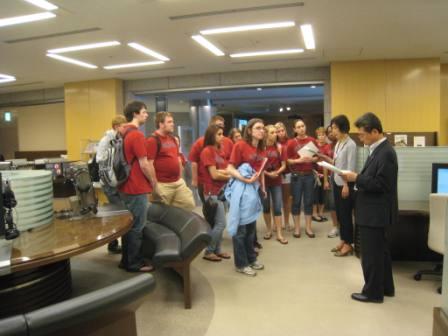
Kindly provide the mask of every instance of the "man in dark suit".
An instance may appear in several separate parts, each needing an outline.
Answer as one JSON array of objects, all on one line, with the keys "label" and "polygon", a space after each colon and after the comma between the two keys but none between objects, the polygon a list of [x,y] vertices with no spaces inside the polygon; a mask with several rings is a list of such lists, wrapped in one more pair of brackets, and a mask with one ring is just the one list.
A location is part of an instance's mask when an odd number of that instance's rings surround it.
[{"label": "man in dark suit", "polygon": [[369,112],[360,117],[354,124],[359,130],[360,140],[369,147],[369,156],[361,173],[347,172],[343,174],[343,178],[350,182],[355,182],[357,188],[355,208],[355,217],[360,233],[361,255],[361,261],[365,284],[361,293],[352,293],[352,299],[363,302],[369,302],[382,303],[384,296],[394,296],[395,292],[392,271],[390,253],[386,237],[388,228],[396,222],[398,211],[397,184],[398,166],[396,152],[383,134],[381,122],[375,114]]}]

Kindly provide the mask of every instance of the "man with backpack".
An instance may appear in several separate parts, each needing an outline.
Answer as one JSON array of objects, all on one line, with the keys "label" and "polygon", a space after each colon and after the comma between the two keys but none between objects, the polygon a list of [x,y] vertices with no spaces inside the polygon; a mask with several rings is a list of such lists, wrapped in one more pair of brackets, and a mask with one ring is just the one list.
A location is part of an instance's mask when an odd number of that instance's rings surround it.
[{"label": "man with backpack", "polygon": [[[112,150],[114,142],[124,129],[124,124],[126,124],[126,118],[122,115],[117,115],[112,120],[112,129],[106,131],[103,137],[100,141],[97,148],[96,158],[99,168],[99,172],[102,189],[110,204],[118,205],[123,204],[116,186],[112,186],[107,177],[113,168],[111,164],[113,151]],[[108,251],[114,254],[117,254],[121,253],[121,248],[119,245],[118,240],[114,240],[108,244]]]},{"label": "man with backpack", "polygon": [[[132,227],[122,238],[122,258],[119,267],[131,272],[149,272],[153,270],[152,266],[145,263],[141,254],[142,234],[146,222],[148,205],[147,195],[152,191],[150,170],[147,158],[146,142],[144,134],[137,128],[145,124],[148,114],[144,102],[134,101],[127,104],[124,111],[124,115],[129,123],[122,132],[122,148],[116,148],[116,158],[122,158],[124,155],[125,160],[118,166],[114,161],[114,170],[118,181],[120,196],[128,210],[132,213],[133,217]],[[119,175],[120,171],[126,171],[125,178]]]},{"label": "man with backpack", "polygon": [[188,210],[194,210],[195,204],[192,192],[187,186],[184,180],[181,176],[182,168],[182,163],[179,154],[179,147],[173,135],[174,127],[174,121],[170,112],[158,112],[156,115],[155,124],[157,129],[152,136],[147,138],[147,147],[151,178],[152,185],[154,190],[153,196],[154,200],[160,201],[166,204],[181,208]]}]

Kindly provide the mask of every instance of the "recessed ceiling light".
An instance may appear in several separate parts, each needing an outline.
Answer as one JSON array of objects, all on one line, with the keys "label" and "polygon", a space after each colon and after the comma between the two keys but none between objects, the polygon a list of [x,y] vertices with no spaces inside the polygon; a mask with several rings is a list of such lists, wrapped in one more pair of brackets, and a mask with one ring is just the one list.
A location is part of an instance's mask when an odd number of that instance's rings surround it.
[{"label": "recessed ceiling light", "polygon": [[314,85],[312,85],[311,88],[314,89],[317,87]]},{"label": "recessed ceiling light", "polygon": [[312,26],[309,24],[304,24],[306,25],[301,25],[301,30],[305,45],[306,49],[315,49],[315,43],[313,31]]},{"label": "recessed ceiling light", "polygon": [[46,10],[53,10],[58,9],[58,7],[51,3],[45,0],[24,0],[27,2],[34,5]]},{"label": "recessed ceiling light", "polygon": [[12,25],[25,23],[48,19],[56,17],[56,15],[50,12],[42,12],[44,13],[40,13],[22,16],[12,17],[8,18],[0,19],[0,27],[3,27]]},{"label": "recessed ceiling light", "polygon": [[287,106],[289,107],[286,107],[286,110],[289,111],[291,110],[291,107]]},{"label": "recessed ceiling light", "polygon": [[229,33],[247,31],[257,30],[270,29],[290,27],[295,26],[295,22],[291,21],[285,22],[270,23],[260,24],[247,25],[239,26],[211,29],[199,31],[203,35],[211,35],[216,34]]},{"label": "recessed ceiling light", "polygon": [[92,69],[94,69],[99,68],[95,65],[94,65],[80,61],[76,60],[77,59],[70,58],[56,54],[47,53],[46,57],[47,56],[61,61],[73,64]]},{"label": "recessed ceiling light", "polygon": [[134,42],[130,43],[127,45],[143,53],[151,56],[161,61],[169,61],[170,59],[158,53],[139,44]]},{"label": "recessed ceiling light", "polygon": [[92,49],[99,48],[115,46],[120,45],[121,43],[117,41],[107,41],[109,42],[104,42],[88,44],[75,46],[60,48],[48,50],[47,52],[50,53],[56,54],[70,52],[75,51]]},{"label": "recessed ceiling light", "polygon": [[156,65],[163,64],[166,62],[160,61],[153,61],[151,62],[142,62],[125,64],[121,64],[105,66],[103,68],[107,70],[118,69],[122,68],[139,67],[143,66]]},{"label": "recessed ceiling light", "polygon": [[257,91],[262,91],[264,89],[260,88],[257,88]]},{"label": "recessed ceiling light", "polygon": [[209,90],[205,92],[208,94],[210,94],[212,92]]},{"label": "recessed ceiling light", "polygon": [[301,53],[305,51],[302,49],[286,49],[284,50],[272,50],[268,51],[250,52],[242,53],[232,54],[229,56],[233,58],[244,57],[265,56],[272,55],[279,55],[286,54]]},{"label": "recessed ceiling light", "polygon": [[218,48],[209,41],[202,36],[200,35],[193,35],[192,38],[193,39],[207,49],[217,56],[224,56],[225,54]]},{"label": "recessed ceiling light", "polygon": [[8,75],[4,74],[0,74],[0,83],[4,83],[16,81],[16,78],[13,76]]},{"label": "recessed ceiling light", "polygon": [[283,108],[281,108],[283,107],[279,108],[279,112],[283,112]]}]

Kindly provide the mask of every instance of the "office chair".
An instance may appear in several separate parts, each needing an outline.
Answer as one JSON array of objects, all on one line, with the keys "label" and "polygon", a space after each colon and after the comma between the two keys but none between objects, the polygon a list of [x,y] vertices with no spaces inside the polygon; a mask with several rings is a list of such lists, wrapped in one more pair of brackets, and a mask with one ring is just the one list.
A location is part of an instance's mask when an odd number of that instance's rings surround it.
[{"label": "office chair", "polygon": [[[430,194],[430,220],[428,238],[428,247],[432,250],[444,256],[445,244],[445,226],[447,222],[448,198],[448,194]],[[415,281],[420,281],[423,275],[433,275],[442,276],[443,272],[443,264],[440,263],[436,265],[433,270],[420,270],[414,276]],[[441,293],[441,287],[439,287],[437,292]]]}]

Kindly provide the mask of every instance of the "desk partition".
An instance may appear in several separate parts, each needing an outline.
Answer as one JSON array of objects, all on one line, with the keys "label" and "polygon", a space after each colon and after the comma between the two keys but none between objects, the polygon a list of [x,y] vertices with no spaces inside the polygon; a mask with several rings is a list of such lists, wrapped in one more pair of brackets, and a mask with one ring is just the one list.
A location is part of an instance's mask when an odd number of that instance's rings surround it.
[{"label": "desk partition", "polygon": [[[431,191],[432,163],[448,163],[448,147],[396,147],[395,149],[397,154],[399,170],[398,175],[398,197],[399,201],[422,201],[429,202],[429,195]],[[368,149],[363,147],[358,147],[357,156],[357,162],[356,171],[361,171],[368,156]]]}]

